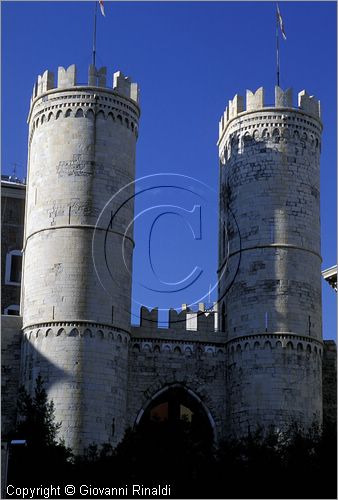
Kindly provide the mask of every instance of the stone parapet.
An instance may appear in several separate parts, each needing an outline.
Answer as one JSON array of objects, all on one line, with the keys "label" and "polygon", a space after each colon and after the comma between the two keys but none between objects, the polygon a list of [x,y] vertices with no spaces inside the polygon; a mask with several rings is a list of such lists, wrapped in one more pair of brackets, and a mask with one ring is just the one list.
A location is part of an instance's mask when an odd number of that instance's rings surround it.
[{"label": "stone parapet", "polygon": [[113,74],[112,87],[107,87],[107,69],[105,66],[98,69],[91,64],[88,71],[88,83],[85,85],[77,83],[77,68],[75,63],[67,68],[61,67],[63,66],[58,67],[57,82],[55,85],[54,77],[54,73],[47,69],[43,74],[38,76],[37,80],[33,87],[31,102],[31,106],[35,100],[35,99],[52,90],[60,90],[72,87],[84,87],[84,86],[110,89],[116,93],[134,101],[135,103],[139,103],[139,89],[137,84],[131,81],[129,77],[124,76],[122,72],[118,71]]},{"label": "stone parapet", "polygon": [[160,327],[158,317],[158,309],[156,308],[149,310],[145,307],[141,307],[140,312],[140,326],[132,326],[132,337],[152,339],[180,341],[207,342],[224,343],[225,339],[224,334],[217,333],[217,304],[214,304],[212,310],[206,310],[205,305],[200,303],[196,312],[186,306],[179,312],[174,309],[169,309],[169,320],[168,327]]},{"label": "stone parapet", "polygon": [[266,105],[264,97],[264,88],[260,87],[255,93],[250,90],[246,90],[246,106],[242,96],[236,94],[234,98],[230,100],[219,123],[219,144],[229,125],[234,119],[250,112],[265,111],[275,111],[283,109],[288,110],[298,111],[305,114],[310,115],[320,122],[321,115],[320,110],[320,103],[315,97],[308,94],[305,89],[298,93],[298,107],[293,107],[292,98],[292,89],[288,89],[284,92],[279,86],[275,86],[275,101],[274,105]]},{"label": "stone parapet", "polygon": [[203,331],[179,331],[171,329],[159,328],[155,330],[147,330],[146,328],[132,327],[131,332],[131,338],[134,340],[147,340],[163,342],[167,341],[178,342],[190,342],[212,344],[219,344],[224,345],[225,342],[224,335],[216,332],[210,333]]}]

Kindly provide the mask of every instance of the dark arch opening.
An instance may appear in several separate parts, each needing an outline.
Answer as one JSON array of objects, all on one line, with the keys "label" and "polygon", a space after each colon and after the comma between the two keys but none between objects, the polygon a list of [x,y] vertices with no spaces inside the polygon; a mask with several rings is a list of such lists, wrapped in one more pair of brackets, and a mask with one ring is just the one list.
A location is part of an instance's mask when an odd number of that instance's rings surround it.
[{"label": "dark arch opening", "polygon": [[138,413],[133,431],[126,433],[125,438],[117,450],[122,458],[121,466],[123,470],[129,466],[128,474],[130,478],[130,471],[134,471],[138,481],[148,485],[161,483],[172,485],[171,495],[175,498],[209,498],[210,482],[203,479],[209,477],[215,465],[215,446],[217,439],[214,420],[210,412],[198,395],[181,383],[176,382],[165,386],[153,395]]},{"label": "dark arch opening", "polygon": [[214,431],[208,414],[203,404],[189,391],[182,387],[176,385],[163,391],[156,397],[152,400],[143,413],[138,423],[137,428],[144,431],[150,430],[156,428],[162,428],[162,432],[166,430],[170,433],[174,431],[181,432],[188,432],[192,441],[208,443],[211,444],[214,440]]}]

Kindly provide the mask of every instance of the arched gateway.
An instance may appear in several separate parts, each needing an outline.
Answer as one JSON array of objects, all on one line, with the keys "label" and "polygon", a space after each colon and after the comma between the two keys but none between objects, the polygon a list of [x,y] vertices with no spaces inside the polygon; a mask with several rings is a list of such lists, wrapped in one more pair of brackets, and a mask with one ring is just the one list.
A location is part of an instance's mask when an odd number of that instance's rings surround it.
[{"label": "arched gateway", "polygon": [[179,383],[173,383],[162,388],[153,395],[139,412],[136,419],[134,427],[138,427],[146,424],[150,422],[165,423],[174,425],[181,421],[190,424],[192,431],[197,433],[202,438],[210,442],[217,441],[215,422],[210,412],[203,402],[196,393]]}]

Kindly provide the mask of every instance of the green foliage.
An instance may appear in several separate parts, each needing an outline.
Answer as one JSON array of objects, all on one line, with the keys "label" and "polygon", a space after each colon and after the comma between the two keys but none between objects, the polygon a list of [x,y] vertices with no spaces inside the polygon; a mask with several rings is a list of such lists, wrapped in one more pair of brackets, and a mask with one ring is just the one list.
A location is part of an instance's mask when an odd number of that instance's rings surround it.
[{"label": "green foliage", "polygon": [[25,391],[21,391],[20,398],[21,420],[16,437],[26,439],[29,443],[21,458],[16,456],[16,470],[12,463],[12,472],[15,484],[40,485],[43,481],[58,484],[88,484],[101,487],[113,483],[114,487],[136,484],[151,486],[171,484],[171,498],[336,498],[336,427],[332,425],[323,428],[315,424],[306,433],[296,424],[292,424],[286,431],[280,432],[273,429],[269,432],[258,429],[239,439],[232,438],[222,441],[216,449],[202,424],[179,420],[173,422],[147,421],[133,430],[129,429],[121,443],[114,449],[109,442],[100,446],[94,443],[87,447],[83,456],[74,457],[56,438],[61,423],[55,423],[53,402],[49,402],[40,376],[37,380],[34,396],[30,397]]},{"label": "green foliage", "polygon": [[23,387],[20,389],[18,401],[19,422],[17,428],[17,435],[24,439],[26,439],[30,446],[35,447],[48,447],[57,445],[57,435],[62,423],[56,423],[54,413],[54,405],[53,401],[48,402],[47,394],[40,374],[37,378],[33,397],[31,397]]},{"label": "green foliage", "polygon": [[[273,429],[266,434],[260,429],[240,439],[230,439],[222,442],[217,451],[217,468],[216,477],[217,489],[225,496],[235,498],[336,498],[336,430],[333,426],[323,428],[315,423],[309,430],[305,431],[294,422],[287,430],[280,432]],[[226,491],[219,482],[219,477],[225,469],[233,481],[231,491]]]},{"label": "green foliage", "polygon": [[61,426],[60,422],[55,422],[54,407],[53,402],[48,400],[42,377],[37,377],[33,396],[29,395],[24,388],[20,389],[18,401],[19,418],[16,433],[10,438],[26,440],[27,446],[11,446],[9,456],[8,479],[12,484],[25,486],[49,483],[53,480],[60,484],[69,474],[73,457],[70,449],[66,447],[63,441],[57,439],[58,432]]},{"label": "green foliage", "polygon": [[181,497],[195,496],[199,494],[208,499],[209,485],[205,480],[215,463],[213,444],[205,437],[203,429],[186,421],[166,422],[150,421],[133,430],[128,429],[122,442],[114,449],[108,442],[100,447],[91,444],[86,450],[83,456],[75,458],[73,480],[79,484],[84,478],[93,485],[99,486],[107,483],[107,478],[114,474],[114,486],[120,486],[136,484],[143,484],[149,487],[161,484],[170,484],[173,491],[179,492]]},{"label": "green foliage", "polygon": [[210,440],[203,438],[203,430],[195,428],[188,422],[180,421],[174,423],[150,421],[136,429],[127,431],[122,442],[113,450],[109,443],[102,447],[92,446],[88,448],[85,455],[76,459],[74,468],[78,482],[84,477],[94,485],[106,484],[106,479],[114,470],[114,485],[139,484],[150,486],[158,484],[170,484],[172,498],[336,498],[336,435],[334,427],[323,429],[316,424],[306,433],[294,423],[287,431],[281,432],[272,429],[268,433],[259,428],[240,439],[226,439],[215,449]]}]

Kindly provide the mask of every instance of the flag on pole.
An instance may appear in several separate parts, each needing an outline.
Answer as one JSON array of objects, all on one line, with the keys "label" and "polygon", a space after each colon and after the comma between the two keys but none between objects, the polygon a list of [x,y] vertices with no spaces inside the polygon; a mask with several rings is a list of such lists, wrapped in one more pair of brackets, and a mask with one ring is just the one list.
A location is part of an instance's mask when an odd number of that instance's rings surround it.
[{"label": "flag on pole", "polygon": [[286,40],[286,34],[285,32],[283,20],[280,12],[278,2],[277,4],[277,18],[280,29],[284,40]]},{"label": "flag on pole", "polygon": [[103,0],[99,0],[100,10],[101,10],[101,14],[105,17],[104,6],[104,2]]}]

